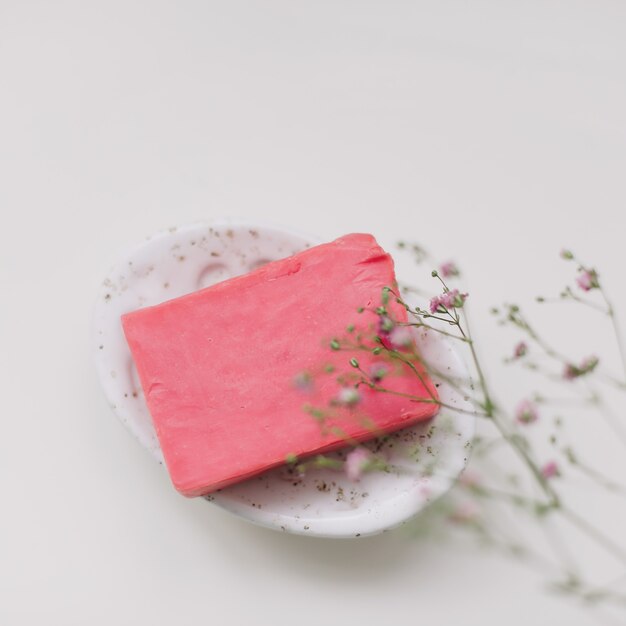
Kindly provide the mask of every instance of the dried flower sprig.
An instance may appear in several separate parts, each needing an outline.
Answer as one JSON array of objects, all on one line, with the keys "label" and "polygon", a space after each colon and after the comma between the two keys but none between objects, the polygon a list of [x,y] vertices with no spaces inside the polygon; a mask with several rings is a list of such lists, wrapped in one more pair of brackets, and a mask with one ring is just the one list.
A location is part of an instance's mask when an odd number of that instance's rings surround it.
[{"label": "dried flower sprig", "polygon": [[[351,372],[331,372],[344,387],[330,407],[308,407],[308,411],[324,427],[336,406],[350,409],[365,424],[368,418],[359,412],[361,386],[380,393],[399,393],[385,385],[388,374],[400,365],[421,379],[425,372],[463,391],[472,400],[473,410],[460,410],[432,396],[412,400],[436,403],[443,409],[479,416],[484,427],[474,441],[474,465],[495,467],[495,471],[478,472],[470,467],[450,496],[438,501],[422,519],[419,528],[424,528],[426,519],[435,518],[440,529],[442,519],[473,531],[481,541],[497,547],[543,571],[554,580],[552,588],[590,603],[607,602],[626,606],[626,572],[620,573],[622,586],[586,580],[566,543],[560,541],[549,529],[554,522],[569,525],[626,569],[626,546],[574,509],[561,488],[571,470],[585,476],[612,498],[626,496],[626,487],[603,470],[590,466],[570,443],[564,444],[563,417],[551,414],[554,408],[598,411],[626,445],[626,431],[622,418],[611,408],[598,387],[606,383],[620,392],[626,391],[626,354],[619,322],[597,270],[580,262],[569,249],[560,254],[564,260],[577,263],[574,288],[567,286],[557,299],[538,297],[540,303],[569,301],[588,307],[609,317],[624,370],[620,375],[605,372],[597,355],[574,360],[548,343],[517,304],[508,304],[491,310],[501,325],[512,327],[522,335],[504,361],[527,369],[542,377],[545,386],[566,385],[566,394],[562,399],[544,391],[525,397],[512,411],[495,399],[470,329],[466,308],[468,294],[448,286],[447,279],[460,277],[459,266],[448,261],[431,273],[441,288],[428,298],[423,289],[407,286],[400,291],[388,286],[382,292],[380,305],[372,310],[379,320],[372,336],[354,332],[354,327],[330,342],[329,350],[350,352],[346,365]],[[411,341],[410,328],[420,328],[440,334],[466,348],[472,365],[472,380],[449,379],[424,363]],[[529,529],[537,528],[546,533],[551,559],[500,526],[494,510],[512,506],[517,524],[522,518]],[[337,468],[356,481],[364,471],[389,470],[384,459],[353,441],[354,448]],[[530,423],[555,429],[548,437],[550,455],[527,434]],[[398,245],[420,263],[430,258],[421,246],[405,242]],[[391,297],[409,313],[408,323],[394,320],[387,307]],[[361,350],[376,355],[378,361],[364,370],[355,354]],[[410,305],[404,293],[427,298],[427,306]],[[517,458],[522,472],[511,473],[508,468],[516,466],[507,452]],[[600,295],[599,302],[577,294]],[[309,378],[299,381],[306,388]]]}]

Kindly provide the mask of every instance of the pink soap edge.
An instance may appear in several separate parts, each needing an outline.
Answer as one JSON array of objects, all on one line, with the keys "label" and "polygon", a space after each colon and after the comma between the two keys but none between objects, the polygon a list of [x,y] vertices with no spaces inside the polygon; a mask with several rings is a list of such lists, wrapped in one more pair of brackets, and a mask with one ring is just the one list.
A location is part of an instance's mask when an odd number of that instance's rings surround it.
[{"label": "pink soap edge", "polygon": [[[345,245],[361,239],[368,239],[371,254],[360,263],[369,263],[377,260],[381,257],[389,257],[392,262],[392,267],[395,276],[395,265],[391,256],[379,245],[374,236],[369,233],[351,233],[327,242],[310,247],[293,254],[265,264],[247,273],[229,278],[208,286],[180,296],[174,297],[154,305],[139,308],[121,315],[121,321],[124,328],[126,338],[128,343],[128,336],[126,332],[126,324],[135,318],[142,316],[145,312],[165,306],[174,301],[181,301],[187,299],[194,299],[207,290],[219,291],[225,283],[245,283],[250,281],[259,274],[271,274],[274,269],[288,260],[297,256],[302,257],[321,248],[338,244]],[[359,248],[363,246],[354,246]]]},{"label": "pink soap edge", "polygon": [[[188,489],[182,484],[171,481],[176,490],[184,496],[189,498],[205,496],[225,488],[239,483],[286,464],[285,460],[281,459],[272,464],[267,465],[262,470],[257,470],[233,477],[212,485],[208,488]],[[384,435],[393,433],[408,428],[418,423],[432,419],[436,416],[439,410],[439,405],[434,404],[432,410],[428,409],[414,415],[392,428],[382,429],[375,434],[369,433],[351,437],[356,442],[363,443]],[[349,447],[353,444],[343,441],[337,441],[321,446],[298,457],[304,459],[320,454]]]}]

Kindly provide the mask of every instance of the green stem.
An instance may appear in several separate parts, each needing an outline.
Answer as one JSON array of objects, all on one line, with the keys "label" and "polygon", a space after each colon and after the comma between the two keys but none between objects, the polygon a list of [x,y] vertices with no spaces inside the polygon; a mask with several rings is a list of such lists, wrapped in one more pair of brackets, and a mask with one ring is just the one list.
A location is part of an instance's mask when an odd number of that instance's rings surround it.
[{"label": "green stem", "polygon": [[409,323],[411,322],[403,324],[396,324],[399,326],[409,326],[419,328],[425,328],[429,330],[433,331],[445,336],[455,339],[459,341],[466,342],[467,340],[462,337],[435,327],[434,327],[422,322],[416,323]]},{"label": "green stem", "polygon": [[428,399],[401,392],[396,391],[375,385],[364,379],[362,382],[375,391],[407,398],[417,403],[434,404],[456,412],[468,415],[480,417],[488,417],[488,415],[477,412],[464,410],[442,402],[437,399]]},{"label": "green stem", "polygon": [[537,345],[550,357],[564,364],[568,364],[572,361],[554,349],[531,327],[527,320],[520,315],[519,318],[521,326],[520,326]]},{"label": "green stem", "polygon": [[554,489],[550,486],[538,467],[525,449],[515,437],[514,438],[497,415],[495,403],[493,401],[487,385],[485,376],[475,349],[468,320],[466,313],[464,316],[466,331],[465,333],[459,319],[458,327],[463,336],[467,338],[469,347],[483,393],[484,399],[484,408],[487,415],[492,418],[493,422],[502,435],[515,451],[528,468],[545,494],[550,498],[550,504],[556,508],[559,506],[559,499]]},{"label": "green stem", "polygon": [[560,510],[564,518],[568,520],[582,532],[598,544],[604,548],[606,552],[610,554],[622,564],[626,566],[626,551],[623,547],[616,543],[606,536],[586,520],[570,509],[561,507]]},{"label": "green stem", "polygon": [[625,348],[622,334],[621,327],[615,314],[615,311],[612,304],[603,288],[600,287],[601,294],[607,306],[608,311],[607,312],[611,320],[622,364],[624,378],[623,385],[626,386],[626,348]]},{"label": "green stem", "polygon": [[[608,314],[609,311],[600,306],[577,295],[568,287],[565,292],[569,298],[577,302],[604,314]],[[565,298],[560,300],[563,301]]]},{"label": "green stem", "polygon": [[587,381],[585,381],[588,392],[595,398],[595,406],[601,416],[623,446],[626,446],[626,431],[619,416],[614,413],[606,404],[601,397]]},{"label": "green stem", "polygon": [[626,494],[626,487],[620,484],[615,482],[593,468],[579,461],[571,463],[582,473],[599,485],[612,492],[622,494]]}]

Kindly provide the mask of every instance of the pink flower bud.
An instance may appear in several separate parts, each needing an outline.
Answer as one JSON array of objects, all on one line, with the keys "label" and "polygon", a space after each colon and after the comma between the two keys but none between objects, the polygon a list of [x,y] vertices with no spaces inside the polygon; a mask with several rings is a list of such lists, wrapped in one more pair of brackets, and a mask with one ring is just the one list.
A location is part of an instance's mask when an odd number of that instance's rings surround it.
[{"label": "pink flower bud", "polygon": [[519,423],[524,424],[529,424],[535,422],[539,417],[537,409],[535,405],[529,400],[522,400],[519,404],[516,410],[516,419]]},{"label": "pink flower bud", "polygon": [[557,463],[554,461],[549,461],[541,467],[541,472],[542,476],[546,479],[550,479],[556,477],[560,475],[559,469]]},{"label": "pink flower bud", "polygon": [[514,353],[514,358],[520,358],[526,355],[528,350],[528,346],[525,342],[521,341],[515,346]]},{"label": "pink flower bud", "polygon": [[344,466],[345,473],[350,480],[355,481],[359,479],[366,468],[371,458],[371,454],[367,449],[359,447],[352,450],[347,454]]},{"label": "pink flower bud", "polygon": [[443,278],[447,278],[459,276],[460,272],[458,266],[452,261],[448,261],[440,265],[439,272]]},{"label": "pink flower bud", "polygon": [[480,511],[477,505],[471,501],[464,501],[457,505],[456,507],[450,515],[450,521],[461,524],[467,524],[476,521],[479,517]]},{"label": "pink flower bud", "polygon": [[571,380],[587,374],[593,371],[599,363],[598,357],[594,356],[589,356],[581,361],[580,365],[566,364],[563,373],[563,377],[567,380]]},{"label": "pink flower bud", "polygon": [[433,314],[443,309],[451,310],[451,309],[463,307],[465,301],[469,294],[467,293],[460,293],[458,289],[452,289],[432,298],[429,305],[430,311]]},{"label": "pink flower bud", "polygon": [[576,278],[576,282],[580,289],[584,291],[588,291],[599,288],[599,284],[597,272],[594,270],[582,270]]}]

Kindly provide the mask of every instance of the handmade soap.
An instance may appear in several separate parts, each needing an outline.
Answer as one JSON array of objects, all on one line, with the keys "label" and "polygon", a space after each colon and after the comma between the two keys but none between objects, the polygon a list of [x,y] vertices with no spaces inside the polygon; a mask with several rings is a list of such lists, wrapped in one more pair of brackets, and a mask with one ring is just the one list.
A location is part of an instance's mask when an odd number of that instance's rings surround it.
[{"label": "handmade soap", "polygon": [[[186,496],[200,496],[283,463],[288,455],[307,456],[375,436],[376,432],[392,431],[433,416],[437,410],[436,390],[420,366],[420,376],[403,364],[386,378],[384,385],[395,393],[382,393],[362,384],[353,395],[355,370],[348,362],[353,356],[365,374],[381,360],[369,351],[331,348],[334,339],[377,331],[381,318],[374,309],[381,304],[382,288],[395,284],[393,261],[369,234],[352,234],[266,265],[249,273],[172,300],[123,315],[122,322],[173,485]],[[406,310],[391,298],[387,305],[390,318],[406,322]],[[306,407],[331,407],[322,421],[302,408]]]}]

